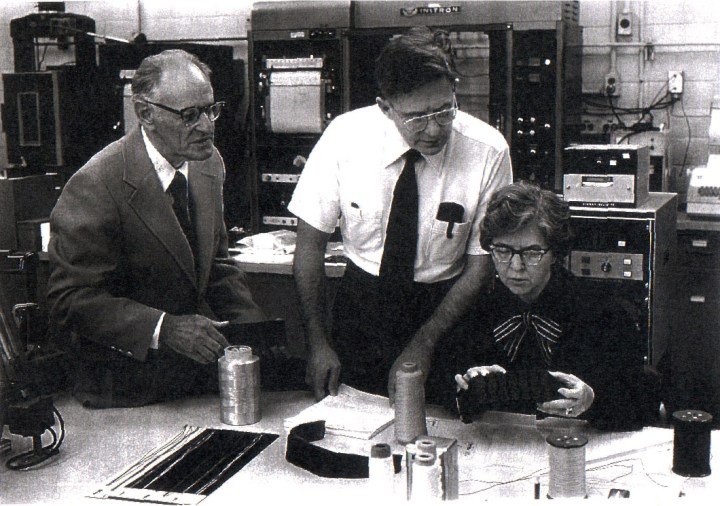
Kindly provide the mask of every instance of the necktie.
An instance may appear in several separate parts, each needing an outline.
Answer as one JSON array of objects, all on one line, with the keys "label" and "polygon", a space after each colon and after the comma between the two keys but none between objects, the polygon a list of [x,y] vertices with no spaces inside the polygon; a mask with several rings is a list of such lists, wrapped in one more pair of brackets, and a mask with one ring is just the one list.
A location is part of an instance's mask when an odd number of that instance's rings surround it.
[{"label": "necktie", "polygon": [[194,253],[195,234],[190,219],[189,210],[188,187],[186,178],[180,171],[176,171],[173,179],[166,192],[171,196],[173,201],[172,206],[173,210],[184,233]]},{"label": "necktie", "polygon": [[415,170],[415,162],[422,156],[416,149],[409,149],[405,155],[405,164],[394,189],[380,269],[380,279],[391,279],[395,282],[411,284],[413,280],[414,266],[416,256],[418,233],[418,191]]}]

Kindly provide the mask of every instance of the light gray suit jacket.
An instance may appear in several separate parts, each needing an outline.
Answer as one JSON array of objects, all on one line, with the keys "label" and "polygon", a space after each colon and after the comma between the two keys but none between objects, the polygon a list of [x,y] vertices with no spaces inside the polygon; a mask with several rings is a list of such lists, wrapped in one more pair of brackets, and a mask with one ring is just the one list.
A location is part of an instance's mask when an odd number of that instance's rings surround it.
[{"label": "light gray suit jacket", "polygon": [[49,248],[51,268],[48,291],[52,322],[59,330],[73,333],[74,354],[79,374],[76,395],[80,389],[90,395],[89,404],[132,405],[153,402],[158,395],[137,390],[173,390],[169,382],[193,381],[182,374],[183,369],[196,369],[195,362],[172,352],[149,353],[152,335],[161,314],[200,314],[214,319],[256,321],[265,317],[252,300],[242,272],[229,256],[222,198],[224,166],[217,149],[208,160],[189,163],[189,190],[192,202],[192,221],[196,230],[197,253],[195,258],[171,207],[171,198],[165,194],[145,148],[140,130],[136,129],[99,152],[68,181],[51,216],[51,238]]}]

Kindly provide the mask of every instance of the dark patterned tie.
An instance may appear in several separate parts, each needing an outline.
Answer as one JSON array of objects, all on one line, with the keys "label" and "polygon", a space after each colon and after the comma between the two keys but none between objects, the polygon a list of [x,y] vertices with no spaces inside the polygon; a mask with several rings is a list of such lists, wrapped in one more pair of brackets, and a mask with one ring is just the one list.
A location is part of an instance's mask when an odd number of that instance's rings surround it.
[{"label": "dark patterned tie", "polygon": [[195,234],[191,222],[189,212],[188,186],[185,176],[177,169],[175,175],[171,183],[167,189],[167,193],[171,196],[173,201],[172,206],[173,210],[193,252],[195,251]]},{"label": "dark patterned tie", "polygon": [[405,155],[405,164],[394,189],[380,269],[380,280],[392,280],[393,283],[412,284],[417,247],[418,233],[418,190],[415,169],[415,162],[422,156],[416,149],[409,149]]}]

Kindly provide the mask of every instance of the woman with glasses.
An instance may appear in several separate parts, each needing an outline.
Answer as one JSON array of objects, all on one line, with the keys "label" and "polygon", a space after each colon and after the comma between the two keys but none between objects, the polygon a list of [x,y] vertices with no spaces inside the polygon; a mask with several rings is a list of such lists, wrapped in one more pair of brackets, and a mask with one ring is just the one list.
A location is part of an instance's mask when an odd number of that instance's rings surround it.
[{"label": "woman with glasses", "polygon": [[526,182],[518,182],[500,189],[492,196],[480,228],[481,246],[490,252],[496,273],[494,281],[476,303],[475,310],[457,333],[453,351],[454,377],[459,395],[487,380],[494,380],[496,392],[488,394],[485,401],[513,411],[531,412],[540,411],[553,416],[588,417],[602,426],[631,425],[634,417],[633,389],[642,366],[641,342],[635,326],[627,317],[625,311],[605,294],[581,289],[573,275],[563,266],[563,259],[569,253],[571,239],[569,206],[553,193]]}]

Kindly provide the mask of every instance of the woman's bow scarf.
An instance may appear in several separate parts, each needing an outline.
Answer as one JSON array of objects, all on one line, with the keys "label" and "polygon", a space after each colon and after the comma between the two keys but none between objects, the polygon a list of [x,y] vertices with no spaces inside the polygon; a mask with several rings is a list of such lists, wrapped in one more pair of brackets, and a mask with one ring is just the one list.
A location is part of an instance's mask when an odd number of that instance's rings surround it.
[{"label": "woman's bow scarf", "polygon": [[495,281],[495,296],[494,307],[501,308],[493,326],[493,338],[496,349],[504,354],[510,363],[529,360],[542,360],[545,367],[550,367],[558,357],[552,357],[558,349],[562,338],[570,330],[563,327],[567,324],[574,296],[567,279],[568,275],[561,271],[554,272],[545,288],[536,301],[531,304],[526,304],[497,279]]},{"label": "woman's bow scarf", "polygon": [[510,362],[514,361],[518,350],[524,338],[530,332],[530,338],[534,338],[541,351],[546,366],[550,366],[554,347],[558,343],[563,331],[559,323],[551,319],[532,312],[529,310],[509,318],[496,327],[493,331],[495,343],[503,348]]}]

